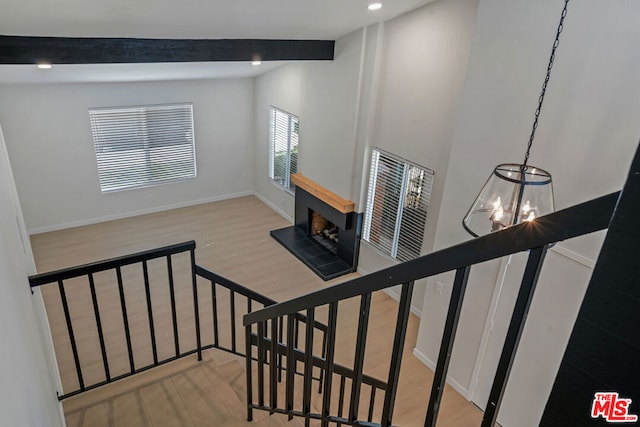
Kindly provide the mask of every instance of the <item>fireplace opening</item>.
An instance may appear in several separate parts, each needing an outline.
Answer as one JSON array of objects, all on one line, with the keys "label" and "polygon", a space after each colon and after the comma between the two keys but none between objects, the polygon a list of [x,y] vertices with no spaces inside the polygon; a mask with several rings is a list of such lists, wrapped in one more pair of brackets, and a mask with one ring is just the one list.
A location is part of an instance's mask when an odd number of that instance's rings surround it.
[{"label": "fireplace opening", "polygon": [[337,254],[338,240],[339,242],[338,232],[339,228],[321,215],[309,208],[310,222],[309,220],[310,227],[309,232],[310,236],[332,252],[333,254]]}]

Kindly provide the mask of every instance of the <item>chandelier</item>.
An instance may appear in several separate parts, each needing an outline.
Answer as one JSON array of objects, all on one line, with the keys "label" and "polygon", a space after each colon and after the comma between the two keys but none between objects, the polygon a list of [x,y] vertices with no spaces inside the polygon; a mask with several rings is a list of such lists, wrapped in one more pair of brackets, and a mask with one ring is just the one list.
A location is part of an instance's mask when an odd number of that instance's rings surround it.
[{"label": "chandelier", "polygon": [[515,224],[534,221],[537,217],[553,212],[554,208],[553,188],[551,175],[545,170],[528,164],[529,157],[535,134],[538,125],[539,117],[554,61],[557,48],[567,12],[567,7],[569,0],[565,0],[560,20],[539,99],[524,159],[521,164],[507,163],[496,166],[468,211],[463,220],[463,226],[474,238]]}]

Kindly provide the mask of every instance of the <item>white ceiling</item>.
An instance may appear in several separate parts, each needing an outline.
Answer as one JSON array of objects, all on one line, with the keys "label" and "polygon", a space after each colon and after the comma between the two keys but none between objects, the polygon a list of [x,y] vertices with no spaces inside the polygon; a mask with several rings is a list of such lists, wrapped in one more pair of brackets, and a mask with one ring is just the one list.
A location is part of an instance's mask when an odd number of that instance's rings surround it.
[{"label": "white ceiling", "polygon": [[[374,0],[370,0],[157,0],[1,0],[0,35],[79,37],[199,38],[208,39],[233,38],[287,39],[312,39],[335,40],[358,29],[376,22],[388,20],[434,0],[380,0],[384,5],[379,11],[369,11],[366,6]],[[28,65],[0,65],[0,83],[20,83],[166,80],[241,77],[253,76],[270,70],[283,64],[279,62],[253,67],[247,63],[131,64],[84,65],[56,65],[50,70],[40,70]]]},{"label": "white ceiling", "polygon": [[286,61],[265,62],[259,66],[253,66],[248,62],[207,62],[185,63],[156,63],[55,65],[50,70],[41,70],[32,65],[0,65],[0,84],[75,83],[120,82],[186,80],[253,77],[274,69],[286,63]]}]

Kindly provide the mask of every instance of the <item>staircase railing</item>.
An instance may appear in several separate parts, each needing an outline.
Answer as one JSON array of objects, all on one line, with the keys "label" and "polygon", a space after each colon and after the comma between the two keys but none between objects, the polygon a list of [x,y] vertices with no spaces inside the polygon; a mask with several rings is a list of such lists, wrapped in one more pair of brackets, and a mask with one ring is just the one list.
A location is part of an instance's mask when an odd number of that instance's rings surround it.
[{"label": "staircase railing", "polygon": [[[270,389],[267,396],[271,406],[265,406],[265,374],[268,374],[270,384],[281,383],[285,374],[285,381],[289,384],[294,381],[295,376],[302,376],[306,388],[311,390],[313,382],[317,382],[317,392],[322,394],[326,374],[325,361],[328,339],[326,325],[301,313],[295,313],[285,319],[281,317],[271,320],[268,325],[264,322],[256,325],[245,337],[248,342],[243,353],[237,346],[235,324],[235,294],[240,294],[246,299],[247,309],[246,313],[251,313],[254,307],[251,302],[256,302],[264,307],[268,307],[277,303],[273,300],[204,268],[196,265],[196,273],[211,283],[214,343],[210,346],[246,357],[247,362],[247,389],[249,394],[253,394],[254,389],[252,381],[252,363],[257,365],[257,375],[256,393],[259,407],[275,412],[300,416],[300,413],[286,411],[276,407],[278,393],[274,388]],[[230,311],[233,320],[232,324],[230,344],[224,345],[218,337],[218,327],[215,314],[218,310],[216,305],[217,295],[216,286],[221,286],[229,290]],[[297,362],[307,361],[308,355],[299,349],[300,337],[310,334],[315,336],[316,332],[321,334],[319,341],[319,357],[311,356],[308,362],[309,369],[301,371],[297,369]],[[370,389],[369,413],[372,414],[376,395],[386,390],[387,384],[383,381],[368,375],[362,375],[361,382]],[[338,376],[340,383],[340,401],[343,401],[346,384],[354,379],[354,370],[335,363],[331,374]],[[285,333],[292,346],[286,346],[282,344]],[[317,368],[317,375],[313,371],[313,367]],[[283,363],[285,356],[289,362]],[[288,388],[291,393],[294,388]],[[314,325],[309,329],[307,325]]]},{"label": "staircase railing", "polygon": [[[32,288],[56,283],[76,374],[76,387],[63,379],[64,393],[58,396],[61,400],[189,355],[197,352],[200,361],[202,348],[200,340],[200,332],[194,258],[195,242],[192,241],[121,257],[31,276],[29,281]],[[157,320],[154,315],[149,263],[164,259],[171,304],[171,314],[174,336],[174,354],[162,359],[158,353],[158,336],[155,325]],[[173,266],[175,257],[187,253],[192,288],[196,343],[186,350],[180,347],[178,320],[176,306],[175,278]],[[100,308],[99,295],[104,289],[103,281],[105,272],[109,272],[109,283],[116,283],[122,321],[128,365],[125,369],[113,366],[113,360],[122,358],[120,352],[112,351],[105,338],[103,317],[110,316],[110,322],[116,321],[111,314]],[[128,286],[131,275],[123,273],[124,268],[136,265],[141,267],[144,303],[134,305],[137,310],[143,304],[146,310],[152,355],[152,363],[139,363],[134,348],[142,338],[131,334],[132,315],[138,315],[127,295],[132,299],[140,300],[140,295],[132,295]],[[80,328],[84,329],[87,322],[91,322],[91,316],[95,323],[100,351],[99,357],[92,353],[93,346],[87,345],[83,346],[87,351],[82,354],[76,334]],[[86,292],[88,287],[90,295],[92,316],[86,310],[86,299],[78,298],[78,294]],[[103,372],[102,378],[98,379],[91,363],[99,359]],[[60,364],[61,348],[57,348],[56,352]],[[92,371],[91,378],[87,378],[86,371]],[[92,339],[83,335],[83,342]],[[71,294],[68,288],[73,288]]]},{"label": "staircase railing", "polygon": [[[75,378],[64,371],[62,392],[57,397],[62,400],[184,357],[195,354],[202,361],[202,350],[214,348],[245,357],[244,346],[238,344],[237,329],[241,327],[242,316],[254,310],[274,305],[276,301],[195,264],[195,241],[182,243],[83,265],[29,276],[30,288],[42,287],[51,324],[63,324],[54,340],[59,364],[64,364],[64,355],[71,355]],[[327,326],[297,313],[293,318],[293,332],[296,343],[308,324],[326,341]],[[280,349],[277,360],[272,366],[277,367],[277,377],[280,382],[286,367],[281,363],[285,350]],[[367,376],[364,381],[373,388],[384,390],[387,384]],[[354,371],[338,366],[337,371],[343,382],[352,377]],[[280,320],[273,342],[282,341],[284,326]],[[311,379],[323,385],[324,370]],[[256,353],[252,358],[267,363],[264,350],[260,359]],[[123,342],[117,345],[114,335],[122,334]],[[252,335],[254,346],[258,346],[257,334]],[[261,346],[268,346],[270,339],[263,339]],[[140,330],[140,324],[145,324],[145,331]],[[165,316],[171,321],[162,323]],[[304,372],[292,372],[300,376]],[[122,328],[117,327],[120,319]]]},{"label": "staircase railing", "polygon": [[[435,426],[460,313],[471,266],[519,252],[530,251],[528,259],[483,420],[483,427],[494,425],[512,364],[547,249],[555,243],[607,228],[619,195],[614,193],[538,218],[534,222],[524,223],[438,251],[398,265],[247,314],[243,321],[246,331],[247,356],[258,346],[258,353],[268,352],[271,361],[268,378],[270,401],[266,406],[261,395],[256,403],[252,394],[252,368],[254,359],[247,357],[247,397],[248,419],[252,420],[252,410],[260,409],[305,417],[307,426],[311,419],[321,420],[322,427],[331,424],[391,426],[414,281],[455,270],[454,283],[426,415],[425,426]],[[372,293],[400,284],[402,288],[381,414],[373,424],[370,409],[366,421],[361,416],[364,357],[371,305]],[[360,298],[360,305],[352,380],[350,387],[347,416],[342,415],[344,384],[340,385],[339,407],[336,413],[332,406],[333,375],[336,371],[335,352],[339,302],[355,297]],[[303,313],[311,322],[320,307],[328,307],[326,338],[321,345],[322,354],[318,355],[314,330],[310,327],[305,334],[304,349],[300,349],[290,326],[285,340],[277,336],[279,319],[285,318],[289,327],[297,315]],[[276,357],[285,352],[287,372],[293,372],[300,361],[305,372],[301,411],[294,410],[295,385],[292,376],[286,378],[284,407],[278,403],[278,384],[275,378]],[[310,375],[316,365],[324,371],[322,406],[319,411],[312,411]],[[257,362],[258,382],[263,381],[261,357]],[[257,328],[257,342],[253,337]],[[272,331],[269,337],[267,332],[271,327]]]}]

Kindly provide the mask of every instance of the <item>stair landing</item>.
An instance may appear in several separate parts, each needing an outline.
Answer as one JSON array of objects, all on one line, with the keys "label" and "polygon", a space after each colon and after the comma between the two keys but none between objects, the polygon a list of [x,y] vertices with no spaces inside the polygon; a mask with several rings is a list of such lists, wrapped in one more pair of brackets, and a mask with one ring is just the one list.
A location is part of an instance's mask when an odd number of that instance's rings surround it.
[{"label": "stair landing", "polygon": [[68,427],[167,426],[194,427],[207,426],[242,427],[247,426],[300,427],[304,424],[298,419],[288,421],[286,416],[276,414],[271,416],[265,411],[254,411],[254,422],[246,421],[244,359],[218,350],[203,351],[203,360],[199,363],[195,355],[178,360],[148,371],[65,400],[63,404]]}]

